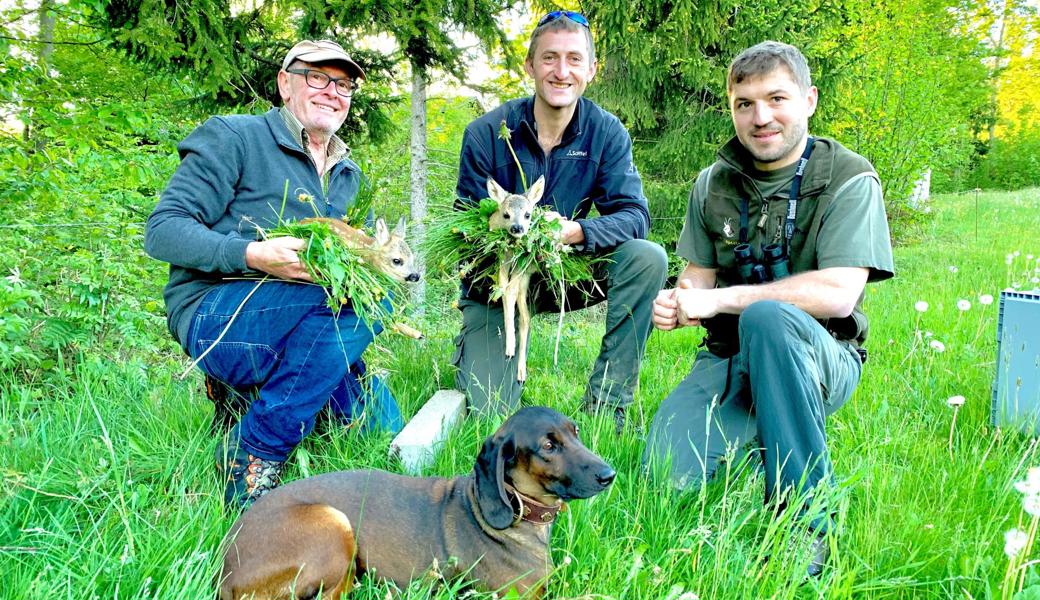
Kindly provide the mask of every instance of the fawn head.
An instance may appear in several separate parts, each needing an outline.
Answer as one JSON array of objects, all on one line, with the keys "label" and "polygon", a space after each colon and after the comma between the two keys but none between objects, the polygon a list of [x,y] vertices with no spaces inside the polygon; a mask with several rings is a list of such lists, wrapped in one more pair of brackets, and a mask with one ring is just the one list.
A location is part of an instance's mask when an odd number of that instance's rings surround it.
[{"label": "fawn head", "polygon": [[392,233],[389,231],[384,219],[380,218],[376,220],[374,241],[369,248],[369,259],[378,270],[402,281],[413,282],[419,281],[420,275],[417,270],[415,256],[405,240],[406,230],[405,220],[402,216]]},{"label": "fawn head", "polygon": [[500,185],[491,178],[487,179],[487,186],[489,197],[498,203],[498,208],[489,218],[489,229],[506,229],[511,236],[518,238],[524,236],[527,232],[531,223],[533,210],[542,196],[544,189],[544,177],[539,177],[537,181],[529,188],[525,194],[515,194],[506,192]]}]

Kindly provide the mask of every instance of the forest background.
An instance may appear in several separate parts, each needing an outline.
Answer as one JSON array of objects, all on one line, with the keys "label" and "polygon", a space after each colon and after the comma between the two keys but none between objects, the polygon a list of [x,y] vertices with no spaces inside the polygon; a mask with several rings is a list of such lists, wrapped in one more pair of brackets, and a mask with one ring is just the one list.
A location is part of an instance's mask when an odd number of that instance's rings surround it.
[{"label": "forest background", "polygon": [[[182,564],[196,591],[207,588],[214,545],[227,523],[194,509],[197,490],[209,489],[205,405],[196,380],[173,380],[187,364],[167,332],[160,293],[166,269],[142,253],[143,223],[177,164],[176,144],[210,114],[261,112],[278,102],[274,81],[282,56],[297,39],[333,37],[348,47],[370,76],[355,96],[344,135],[368,178],[376,210],[391,219],[409,215],[412,236],[421,236],[427,205],[453,201],[459,142],[465,123],[504,100],[531,92],[519,66],[536,16],[560,6],[538,0],[250,0],[2,0],[0,9],[0,380],[0,564],[14,566],[7,597],[44,597],[34,581],[76,589],[82,584],[120,596],[118,584],[106,578],[134,560],[134,535],[160,543],[166,534],[135,523],[127,547],[101,547],[119,535],[96,533],[102,523],[124,521],[135,505],[176,514],[184,528],[169,549],[137,564]],[[954,262],[972,231],[979,241],[979,190],[1017,190],[1040,185],[1040,57],[1034,51],[1040,18],[1032,1],[875,0],[654,2],[634,0],[565,3],[591,20],[601,68],[587,95],[621,118],[631,132],[651,209],[653,238],[670,250],[678,236],[690,183],[732,131],[725,100],[725,68],[738,51],[766,38],[797,44],[807,55],[821,99],[811,132],[835,137],[872,160],[882,177],[887,207],[904,274],[953,284]],[[915,596],[914,581],[928,579],[925,596],[948,597],[964,587],[983,597],[1024,586],[1001,575],[1000,548],[970,546],[1007,524],[980,513],[946,530],[931,515],[892,523],[862,518],[864,529],[928,527],[912,540],[927,549],[893,553],[879,534],[871,559],[890,567],[866,582],[848,575],[846,589],[865,595]],[[992,367],[988,346],[974,349],[955,378],[918,354],[930,345],[915,323],[908,358],[875,359],[877,387],[946,390],[943,382],[969,376],[982,389],[981,366]],[[414,354],[390,341],[396,356],[375,356],[376,365],[446,364],[457,311],[449,309],[455,282],[431,277],[419,322],[431,335],[430,351]],[[980,466],[998,460],[997,475],[984,481],[959,474],[964,496],[980,506],[1001,490],[998,505],[1009,509],[1010,482],[1034,459],[1035,447],[1004,440],[975,453]],[[982,221],[983,230],[1036,235],[1036,194],[982,195],[982,206],[1013,222]],[[429,381],[407,379],[395,389],[410,417],[431,387],[451,385],[447,366]],[[932,234],[946,203],[960,230],[937,255],[914,246]],[[658,402],[682,365],[653,365],[642,394]],[[462,472],[482,429],[475,428],[438,468],[447,473]],[[698,589],[741,590],[730,574],[747,556],[738,552]],[[311,448],[315,471],[342,467],[335,443]],[[585,355],[595,322],[566,329],[565,341]],[[106,423],[128,423],[126,457],[113,447]],[[546,387],[536,378],[529,385],[563,408],[574,391]],[[946,459],[946,420],[922,424],[943,441],[931,465]],[[701,519],[739,530],[744,516],[701,512]],[[869,388],[859,394],[881,419],[888,403]],[[927,505],[902,481],[896,506]],[[653,522],[662,535],[670,534],[669,506],[661,504]],[[966,340],[992,339],[991,319],[963,334]],[[166,440],[171,458],[153,462],[143,449]],[[913,191],[924,180],[949,203],[924,200]],[[383,461],[350,445],[349,459],[365,467]],[[958,535],[964,540],[950,559],[936,559],[938,549]],[[614,589],[646,584],[634,565]],[[930,288],[913,278],[913,287],[892,293],[901,301]],[[755,493],[741,488],[736,507],[757,506]],[[639,448],[604,444],[631,463]],[[972,426],[988,434],[982,409],[972,408]],[[891,422],[863,436],[891,441]],[[646,548],[622,546],[621,554],[639,563]],[[974,270],[1003,273],[1003,253],[997,266],[980,260]],[[568,529],[568,544],[596,546],[594,539],[574,537]],[[1007,257],[1007,278],[1026,257]],[[292,475],[309,473],[304,451]],[[579,576],[560,585],[596,587]],[[778,586],[768,595],[790,595],[796,587]],[[77,565],[75,559],[93,551],[97,561]],[[960,514],[953,493],[944,513]],[[950,427],[950,449],[961,448]],[[159,496],[181,488],[175,501]],[[56,573],[37,576],[41,563]],[[191,455],[188,468],[174,459]]]}]

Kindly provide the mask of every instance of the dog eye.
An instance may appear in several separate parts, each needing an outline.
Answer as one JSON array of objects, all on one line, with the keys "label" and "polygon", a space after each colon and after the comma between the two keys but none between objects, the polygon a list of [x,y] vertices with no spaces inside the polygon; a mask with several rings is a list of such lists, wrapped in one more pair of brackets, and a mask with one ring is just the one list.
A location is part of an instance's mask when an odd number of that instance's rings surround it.
[{"label": "dog eye", "polygon": [[554,443],[550,440],[546,440],[542,445],[542,450],[549,452],[554,451],[555,447]]}]

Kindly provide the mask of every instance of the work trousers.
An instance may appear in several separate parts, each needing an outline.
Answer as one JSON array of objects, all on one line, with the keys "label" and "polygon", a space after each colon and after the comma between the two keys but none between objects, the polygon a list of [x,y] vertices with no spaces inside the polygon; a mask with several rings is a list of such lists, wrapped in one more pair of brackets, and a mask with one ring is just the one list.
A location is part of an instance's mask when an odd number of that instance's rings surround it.
[{"label": "work trousers", "polygon": [[[764,469],[767,501],[783,491],[811,492],[822,483],[833,483],[825,429],[825,419],[849,399],[859,381],[863,364],[852,343],[836,340],[821,324],[805,312],[789,304],[763,300],[748,307],[739,318],[740,351],[732,358],[722,358],[706,350],[699,353],[689,374],[661,404],[650,427],[643,461],[652,467],[660,461],[670,461],[670,479],[681,489],[696,487],[711,479],[727,454],[740,462],[751,452],[760,454]],[[811,526],[819,531],[828,529],[831,510],[827,508],[809,517]]]}]

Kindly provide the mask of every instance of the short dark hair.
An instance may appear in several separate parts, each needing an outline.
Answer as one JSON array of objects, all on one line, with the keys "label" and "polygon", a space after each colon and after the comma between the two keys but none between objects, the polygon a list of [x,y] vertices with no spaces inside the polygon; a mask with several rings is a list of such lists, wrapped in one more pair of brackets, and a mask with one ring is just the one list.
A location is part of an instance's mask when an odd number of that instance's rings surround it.
[{"label": "short dark hair", "polygon": [[534,55],[538,40],[544,33],[555,31],[579,32],[584,33],[587,43],[590,64],[596,63],[594,44],[590,28],[575,22],[569,18],[562,16],[538,27],[532,32],[525,61],[533,61]]},{"label": "short dark hair", "polygon": [[787,69],[796,83],[803,92],[808,92],[812,85],[810,73],[805,57],[797,48],[791,45],[774,41],[765,41],[749,48],[740,53],[730,64],[727,79],[727,91],[732,90],[733,86],[740,83],[749,78],[766,75],[773,72],[779,67],[783,67]]}]

